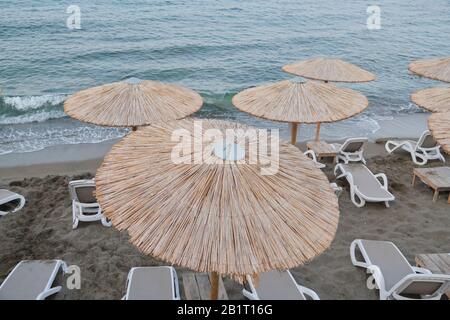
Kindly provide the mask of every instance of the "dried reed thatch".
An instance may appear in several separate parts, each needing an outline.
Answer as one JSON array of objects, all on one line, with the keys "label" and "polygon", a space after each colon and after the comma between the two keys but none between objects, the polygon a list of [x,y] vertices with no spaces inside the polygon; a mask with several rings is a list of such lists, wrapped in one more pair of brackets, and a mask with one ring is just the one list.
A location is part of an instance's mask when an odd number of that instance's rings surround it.
[{"label": "dried reed thatch", "polygon": [[156,81],[133,79],[128,80],[86,89],[74,94],[67,99],[64,104],[64,110],[69,116],[82,121],[105,126],[132,127],[168,121],[177,119],[181,119],[199,110],[203,104],[201,96],[194,91],[177,85],[161,83]]},{"label": "dried reed thatch", "polygon": [[447,154],[450,154],[450,111],[443,113],[434,113],[429,117],[428,122],[428,126],[433,136],[436,140],[442,147]]},{"label": "dried reed thatch", "polygon": [[436,88],[431,88],[420,90],[416,92],[411,95],[411,100],[419,106],[428,110],[432,112],[445,112],[450,111],[450,87],[440,87]]},{"label": "dried reed thatch", "polygon": [[[245,163],[228,160],[224,163],[211,152],[211,148],[194,134],[194,119],[186,119],[162,125],[153,125],[134,132],[115,145],[107,156],[96,174],[97,197],[105,214],[119,230],[127,230],[133,243],[144,253],[156,257],[169,263],[201,272],[211,272],[230,276],[239,281],[243,282],[243,275],[260,273],[273,269],[288,269],[299,265],[313,258],[325,250],[334,238],[339,218],[338,202],[325,175],[305,156],[296,148],[286,143],[279,143],[279,172],[273,175],[262,175],[260,171],[268,157],[262,157],[254,164],[249,163],[249,148],[258,143],[258,137],[240,138],[236,142],[246,150]],[[184,156],[194,159],[203,155],[205,162],[196,164],[175,164],[171,159],[173,148],[181,142],[171,141],[171,134],[176,130],[185,129],[193,144],[197,143],[203,148],[187,152]],[[202,120],[203,130],[217,129],[223,132],[227,129],[247,129],[244,125],[216,120]],[[189,141],[184,147],[193,145]]]},{"label": "dried reed thatch", "polygon": [[347,82],[351,83],[366,82],[375,80],[376,78],[374,74],[350,63],[339,59],[323,58],[311,58],[313,59],[304,60],[296,62],[295,63],[283,66],[282,70],[286,72],[307,78],[317,80],[336,82]]},{"label": "dried reed thatch", "polygon": [[409,68],[410,71],[416,74],[436,80],[438,80],[446,82],[450,82],[450,57],[443,57],[445,58],[432,59],[420,60],[410,63]]},{"label": "dried reed thatch", "polygon": [[307,123],[330,122],[342,120],[353,116],[363,111],[368,105],[368,101],[365,96],[351,89],[341,88],[335,86],[331,84],[309,81],[301,83],[287,80],[279,82],[265,85],[245,90],[234,96],[232,100],[233,104],[240,110],[255,116],[270,120],[294,123]]}]

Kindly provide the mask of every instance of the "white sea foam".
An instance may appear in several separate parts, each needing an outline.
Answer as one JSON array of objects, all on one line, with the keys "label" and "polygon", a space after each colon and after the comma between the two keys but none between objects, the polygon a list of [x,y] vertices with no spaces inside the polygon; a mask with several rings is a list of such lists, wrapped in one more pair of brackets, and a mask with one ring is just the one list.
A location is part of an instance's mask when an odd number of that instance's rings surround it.
[{"label": "white sea foam", "polygon": [[5,97],[4,100],[6,104],[11,106],[15,108],[16,110],[23,111],[37,109],[46,106],[57,105],[61,103],[66,99],[67,95],[42,95],[40,96],[19,96]]},{"label": "white sea foam", "polygon": [[52,119],[56,119],[61,118],[66,116],[63,110],[51,110],[47,111],[43,111],[36,113],[32,113],[15,116],[5,116],[7,115],[0,116],[0,125],[2,124],[6,125],[11,124],[22,124],[34,122],[43,122]]},{"label": "white sea foam", "polygon": [[66,128],[64,123],[56,124],[53,127],[44,125],[33,128],[26,125],[18,127],[14,126],[8,126],[8,128],[3,128],[0,132],[2,139],[0,142],[0,154],[31,152],[41,150],[49,146],[70,144],[93,143],[97,143],[121,137],[129,130],[127,129],[111,128],[97,127],[83,124],[79,126],[68,125]]}]

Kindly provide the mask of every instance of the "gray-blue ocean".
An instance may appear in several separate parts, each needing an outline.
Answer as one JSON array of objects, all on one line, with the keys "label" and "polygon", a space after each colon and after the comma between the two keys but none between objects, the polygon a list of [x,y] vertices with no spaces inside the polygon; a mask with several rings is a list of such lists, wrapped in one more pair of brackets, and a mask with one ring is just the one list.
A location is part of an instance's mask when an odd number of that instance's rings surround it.
[{"label": "gray-blue ocean", "polygon": [[[24,0],[8,1],[0,0],[0,84],[3,95],[0,102],[0,154],[15,152],[27,152],[58,144],[97,142],[121,136],[125,130],[95,127],[75,121],[64,116],[62,104],[67,95],[84,88],[134,77],[178,83],[195,89],[204,97],[205,105],[198,116],[224,118],[262,126],[271,125],[237,111],[231,104],[231,97],[242,89],[264,83],[293,77],[280,71],[284,64],[314,56],[340,57],[374,72],[378,78],[377,82],[347,85],[364,93],[370,99],[370,107],[361,115],[342,124],[346,129],[341,134],[364,134],[378,130],[377,121],[401,114],[423,112],[409,101],[410,92],[422,88],[444,84],[410,75],[406,68],[411,60],[450,55],[450,0],[399,0],[370,2],[366,1],[276,0],[271,1],[199,0],[161,1],[123,0],[76,1]],[[368,5],[377,4],[381,9],[381,30],[369,30],[366,25]],[[66,25],[67,7],[72,4],[78,5],[81,11],[81,30],[71,30]]]}]

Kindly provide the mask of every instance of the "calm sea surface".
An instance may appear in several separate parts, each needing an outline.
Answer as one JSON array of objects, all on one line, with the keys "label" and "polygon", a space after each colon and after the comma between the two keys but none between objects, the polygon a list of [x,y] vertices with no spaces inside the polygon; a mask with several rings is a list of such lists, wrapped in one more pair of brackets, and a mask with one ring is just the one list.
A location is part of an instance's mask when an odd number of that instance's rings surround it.
[{"label": "calm sea surface", "polygon": [[[370,107],[360,116],[340,124],[341,134],[364,134],[378,130],[378,120],[422,111],[408,101],[410,93],[419,88],[444,85],[436,81],[416,77],[408,74],[407,67],[410,60],[450,55],[450,0],[376,1],[381,8],[381,30],[368,30],[366,8],[372,2],[351,0],[343,1],[300,0],[258,1],[203,0],[159,1],[104,0],[96,1],[78,0],[74,3],[81,8],[81,30],[71,30],[66,26],[68,1],[30,0],[8,1],[0,0],[0,85],[3,95],[0,101],[0,154],[14,152],[27,152],[58,144],[98,142],[124,135],[124,130],[101,128],[74,121],[64,115],[62,104],[67,95],[84,88],[134,77],[178,83],[195,89],[202,95],[206,103],[199,116],[229,119],[262,126],[281,125],[260,121],[236,110],[231,104],[231,97],[244,88],[292,77],[281,71],[281,66],[296,60],[317,56],[340,57],[374,72],[379,78],[375,83],[347,85],[364,93],[370,99]],[[325,130],[324,135],[337,137],[332,130]]]}]

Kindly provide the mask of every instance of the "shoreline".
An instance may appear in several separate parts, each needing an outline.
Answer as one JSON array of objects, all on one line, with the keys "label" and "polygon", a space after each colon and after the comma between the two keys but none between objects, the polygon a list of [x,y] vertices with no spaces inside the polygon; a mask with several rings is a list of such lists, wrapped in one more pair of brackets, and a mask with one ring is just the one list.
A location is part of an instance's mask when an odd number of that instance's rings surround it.
[{"label": "shoreline", "polygon": [[[71,144],[51,146],[41,150],[25,153],[11,153],[0,156],[0,178],[3,182],[30,177],[42,177],[49,175],[92,173],[97,169],[106,154],[119,139],[113,139],[107,141],[96,143]],[[383,154],[385,148],[376,143],[392,138],[403,139],[417,139],[423,131],[427,129],[426,121],[428,114],[420,114],[406,115],[384,120],[377,120],[380,127],[377,131],[368,135],[370,142],[366,149],[366,155],[369,159],[373,155]],[[337,133],[345,123],[339,123],[323,124],[321,139],[331,142],[342,142]],[[300,127],[298,138],[298,146],[305,151],[305,143],[313,138],[314,125],[304,125]],[[273,128],[280,128],[280,137],[285,140],[289,140],[289,127],[285,124],[273,123]],[[335,139],[329,139],[334,135]]]}]

